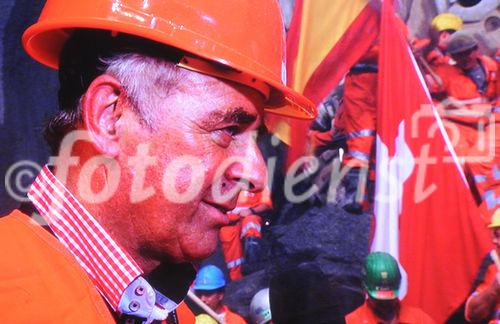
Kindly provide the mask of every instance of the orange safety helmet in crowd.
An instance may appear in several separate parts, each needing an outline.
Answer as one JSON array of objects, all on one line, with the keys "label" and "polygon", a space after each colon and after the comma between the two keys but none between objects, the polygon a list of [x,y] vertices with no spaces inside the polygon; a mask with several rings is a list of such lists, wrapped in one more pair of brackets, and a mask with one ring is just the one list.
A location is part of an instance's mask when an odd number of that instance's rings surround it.
[{"label": "orange safety helmet in crowd", "polygon": [[22,39],[25,50],[36,60],[52,68],[58,68],[60,52],[75,28],[109,30],[112,35],[123,33],[147,39],[182,50],[186,55],[179,65],[192,70],[251,86],[267,98],[266,111],[280,115],[310,120],[316,116],[316,106],[302,95],[285,86],[286,78],[284,54],[285,43],[284,30],[279,6],[277,0],[260,0],[248,1],[226,0],[209,1],[205,0],[91,0],[84,1],[47,0],[38,22],[27,29]]}]

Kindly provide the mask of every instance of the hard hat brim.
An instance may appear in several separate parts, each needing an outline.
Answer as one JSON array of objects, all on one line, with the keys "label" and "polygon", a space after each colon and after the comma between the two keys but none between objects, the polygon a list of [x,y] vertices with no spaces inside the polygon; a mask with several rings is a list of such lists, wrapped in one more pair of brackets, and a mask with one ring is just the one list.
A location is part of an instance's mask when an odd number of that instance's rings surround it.
[{"label": "hard hat brim", "polygon": [[[170,33],[168,37],[168,42],[165,41],[166,35],[165,31],[166,27],[162,25],[162,30],[135,24],[125,24],[121,21],[117,21],[94,18],[89,18],[62,17],[48,21],[40,21],[28,28],[22,36],[22,43],[27,53],[35,60],[53,69],[58,69],[59,55],[65,43],[75,28],[108,30],[112,33],[124,33],[143,38],[176,48],[219,64],[223,64],[254,77],[268,84],[271,89],[271,98],[265,106],[265,111],[277,115],[306,120],[310,120],[316,117],[316,106],[307,98],[276,80],[276,76],[266,72],[266,68],[251,60],[247,60],[246,69],[233,62],[220,58],[215,57],[208,52],[207,48],[192,46],[188,47],[184,44],[203,44],[203,35],[196,34],[180,26],[168,26]],[[247,59],[240,53],[231,53],[225,57],[238,56],[239,61]],[[219,51],[232,51],[220,43]],[[207,39],[207,43],[214,45],[214,41]],[[256,66],[253,70],[251,65]]]},{"label": "hard hat brim", "polygon": [[217,285],[208,285],[201,284],[197,285],[194,285],[193,288],[198,291],[198,290],[203,291],[214,291],[222,288],[225,287],[225,284]]},{"label": "hard hat brim", "polygon": [[368,289],[367,291],[370,296],[374,299],[379,300],[394,300],[394,299],[398,298],[398,290],[384,290]]}]

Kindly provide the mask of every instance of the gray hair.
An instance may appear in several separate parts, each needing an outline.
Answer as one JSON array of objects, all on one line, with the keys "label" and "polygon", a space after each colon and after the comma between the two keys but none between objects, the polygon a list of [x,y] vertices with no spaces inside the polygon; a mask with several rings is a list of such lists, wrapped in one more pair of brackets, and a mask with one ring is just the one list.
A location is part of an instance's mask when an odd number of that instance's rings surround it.
[{"label": "gray hair", "polygon": [[163,98],[167,96],[174,90],[181,80],[185,70],[176,67],[174,63],[157,58],[135,53],[118,54],[111,58],[101,59],[101,62],[107,66],[105,73],[117,78],[122,84],[127,97],[135,110],[147,126],[153,129],[157,110],[158,98]]},{"label": "gray hair", "polygon": [[[145,127],[153,128],[157,110],[158,98],[163,98],[169,95],[178,85],[186,71],[177,67],[172,61],[155,56],[132,52],[125,52],[98,58],[101,74],[107,74],[113,76],[121,83],[127,99]],[[76,99],[74,107],[62,107],[57,115],[52,118],[45,127],[44,134],[53,154],[57,154],[60,145],[65,135],[83,123],[82,102],[83,94]],[[63,86],[59,92],[63,91]]]}]

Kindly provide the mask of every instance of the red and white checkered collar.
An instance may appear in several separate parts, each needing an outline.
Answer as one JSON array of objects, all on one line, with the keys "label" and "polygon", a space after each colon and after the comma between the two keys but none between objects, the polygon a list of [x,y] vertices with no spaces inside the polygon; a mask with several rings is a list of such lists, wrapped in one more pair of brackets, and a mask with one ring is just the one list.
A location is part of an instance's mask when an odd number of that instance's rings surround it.
[{"label": "red and white checkered collar", "polygon": [[158,311],[165,313],[160,315],[163,320],[177,305],[168,300],[162,300],[160,309],[156,309],[159,297],[157,293],[141,276],[143,272],[130,255],[118,245],[87,210],[77,200],[45,165],[27,193],[29,198],[35,206],[60,242],[72,253],[80,265],[87,273],[96,287],[114,310],[121,314],[132,315],[128,308],[133,309],[135,305],[130,302],[131,296],[138,292],[147,293],[148,315]]}]

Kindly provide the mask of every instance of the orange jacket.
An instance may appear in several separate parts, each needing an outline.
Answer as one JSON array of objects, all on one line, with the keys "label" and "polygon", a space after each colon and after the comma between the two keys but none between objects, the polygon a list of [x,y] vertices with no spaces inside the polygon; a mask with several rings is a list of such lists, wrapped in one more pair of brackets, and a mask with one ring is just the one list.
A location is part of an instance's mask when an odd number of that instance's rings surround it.
[{"label": "orange jacket", "polygon": [[347,151],[342,162],[345,165],[349,165],[352,167],[368,167],[375,138],[376,126],[377,85],[378,77],[378,73],[362,73],[350,73],[346,76],[344,88],[344,100],[341,107],[342,113],[342,121],[346,137]]},{"label": "orange jacket", "polygon": [[487,123],[492,107],[499,104],[499,81],[498,64],[489,57],[483,56],[481,60],[482,65],[486,73],[487,86],[485,92],[481,94],[476,85],[460,68],[446,64],[439,65],[435,70],[442,81],[442,86],[434,85],[430,85],[430,91],[437,97],[441,99],[446,98],[442,101],[447,112],[443,115],[447,119],[464,123],[471,125],[476,128],[476,123]]},{"label": "orange jacket", "polygon": [[446,64],[450,65],[453,63],[453,59],[448,55],[444,53],[438,48],[434,48],[433,50],[429,51],[425,57],[426,61],[433,67],[440,66],[438,65]]},{"label": "orange jacket", "polygon": [[490,58],[486,56],[481,56],[481,63],[486,73],[487,87],[485,92],[482,95],[473,81],[458,67],[446,64],[442,64],[437,67],[435,71],[441,78],[443,82],[442,89],[430,89],[433,93],[444,91],[449,96],[461,100],[469,100],[483,97],[488,101],[496,100],[498,88],[498,64]]},{"label": "orange jacket", "polygon": [[[424,312],[418,308],[411,307],[406,305],[402,304],[400,310],[398,318],[398,323],[403,324],[434,324],[435,322],[431,317]],[[366,301],[364,304],[351,313],[347,315],[345,319],[347,324],[377,324],[381,322],[369,307]]]},{"label": "orange jacket", "polygon": [[[56,238],[26,215],[16,209],[11,214],[0,218],[0,247],[1,251],[0,266],[0,323],[115,323],[115,317],[87,275],[74,258]],[[194,316],[183,302],[177,312],[180,323],[194,323]]]}]

